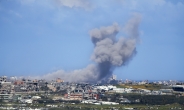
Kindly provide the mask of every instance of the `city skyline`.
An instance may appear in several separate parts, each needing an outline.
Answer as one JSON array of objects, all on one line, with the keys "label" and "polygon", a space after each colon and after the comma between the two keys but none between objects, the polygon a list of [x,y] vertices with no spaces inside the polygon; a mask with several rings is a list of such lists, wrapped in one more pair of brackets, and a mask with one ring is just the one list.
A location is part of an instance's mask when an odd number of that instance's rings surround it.
[{"label": "city skyline", "polygon": [[120,32],[116,35],[117,39],[123,37],[127,38],[124,28],[128,21],[135,15],[141,16],[138,32],[139,31],[140,42],[136,44],[136,55],[133,56],[127,64],[116,68],[113,72],[113,74],[117,75],[117,79],[125,79],[142,80],[146,79],[151,80],[183,80],[184,74],[184,67],[183,69],[184,61],[183,57],[184,53],[183,44],[184,39],[183,37],[184,33],[183,29],[184,17],[184,2],[181,0],[162,0],[148,1],[144,0],[140,1],[132,0],[109,0],[105,1],[92,0],[94,1],[86,0],[52,0],[41,1],[31,0],[18,0],[14,1],[0,0],[0,50],[1,53],[0,58],[0,74],[8,76],[41,76],[59,71],[65,71],[69,73],[76,70],[78,71],[87,67],[87,65],[96,63],[91,58],[94,48],[94,44],[91,42],[90,31],[94,29],[99,29],[102,27],[107,27],[117,23],[120,28]]}]

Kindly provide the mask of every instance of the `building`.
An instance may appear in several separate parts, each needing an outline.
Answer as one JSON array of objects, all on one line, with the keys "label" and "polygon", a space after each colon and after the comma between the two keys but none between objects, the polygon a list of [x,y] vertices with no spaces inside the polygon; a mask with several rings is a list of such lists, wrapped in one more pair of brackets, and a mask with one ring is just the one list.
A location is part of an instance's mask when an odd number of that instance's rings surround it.
[{"label": "building", "polygon": [[0,100],[4,101],[5,102],[9,101],[11,99],[12,95],[13,94],[0,94]]},{"label": "building", "polygon": [[60,83],[65,82],[59,78],[57,78],[56,81],[58,83]]},{"label": "building", "polygon": [[173,88],[172,89],[175,91],[180,92],[184,92],[184,85],[175,85],[171,87]]},{"label": "building", "polygon": [[24,83],[25,82],[21,81],[18,80],[14,82],[14,85],[23,85]]},{"label": "building", "polygon": [[7,78],[7,76],[1,76],[0,78],[0,82],[6,82]]},{"label": "building", "polygon": [[83,94],[79,93],[72,93],[70,94],[71,93],[65,94],[64,98],[65,96],[65,99],[72,100],[82,100],[83,98]]}]

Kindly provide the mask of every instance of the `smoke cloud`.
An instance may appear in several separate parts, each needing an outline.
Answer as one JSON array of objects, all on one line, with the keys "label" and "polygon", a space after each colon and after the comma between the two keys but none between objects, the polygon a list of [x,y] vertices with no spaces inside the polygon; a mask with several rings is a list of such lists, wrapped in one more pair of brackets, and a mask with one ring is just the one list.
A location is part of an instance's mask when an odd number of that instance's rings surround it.
[{"label": "smoke cloud", "polygon": [[[98,79],[98,76],[99,72],[96,66],[92,64],[88,65],[86,68],[82,69],[75,70],[68,72],[67,72],[63,70],[59,70],[55,72],[47,74],[41,77],[42,79],[47,79],[47,80],[51,79],[60,78],[64,80],[64,81],[73,82],[93,82],[93,81]],[[36,77],[39,78],[40,78],[40,77]]]},{"label": "smoke cloud", "polygon": [[[98,81],[102,79],[107,78],[111,75],[114,69],[123,65],[126,65],[129,61],[136,53],[136,45],[139,41],[139,30],[138,30],[141,19],[140,15],[136,15],[131,19],[129,20],[123,28],[122,28],[116,23],[110,26],[98,28],[91,30],[90,33],[91,40],[94,45],[94,50],[92,55],[91,58],[95,63],[96,64],[91,64],[89,65],[85,68],[68,72],[67,72],[63,70],[59,70],[55,72],[47,74],[42,77],[44,79],[49,79],[58,78],[58,77],[66,81],[73,82],[93,82]],[[121,31],[123,31],[126,35],[126,37],[122,37],[116,38],[116,35]]]}]

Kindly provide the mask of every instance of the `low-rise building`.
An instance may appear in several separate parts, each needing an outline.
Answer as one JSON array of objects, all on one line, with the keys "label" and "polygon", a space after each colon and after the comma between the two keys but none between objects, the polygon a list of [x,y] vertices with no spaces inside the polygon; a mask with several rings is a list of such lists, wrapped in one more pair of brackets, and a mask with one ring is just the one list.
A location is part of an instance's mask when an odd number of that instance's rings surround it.
[{"label": "low-rise building", "polygon": [[6,102],[12,99],[12,94],[0,94],[0,100],[4,101],[5,102]]}]

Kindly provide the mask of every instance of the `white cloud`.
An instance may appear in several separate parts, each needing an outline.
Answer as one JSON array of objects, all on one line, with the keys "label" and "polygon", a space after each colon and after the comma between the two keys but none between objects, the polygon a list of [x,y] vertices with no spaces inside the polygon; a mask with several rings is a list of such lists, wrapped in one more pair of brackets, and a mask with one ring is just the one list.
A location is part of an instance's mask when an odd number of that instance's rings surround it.
[{"label": "white cloud", "polygon": [[33,3],[37,0],[19,0],[21,4],[28,4]]},{"label": "white cloud", "polygon": [[90,0],[55,0],[56,3],[61,6],[65,6],[71,8],[82,8],[86,10],[89,10],[92,6],[92,4],[88,1]]},{"label": "white cloud", "polygon": [[9,11],[9,12],[17,17],[22,18],[22,15],[19,13],[12,10]]},{"label": "white cloud", "polygon": [[18,3],[19,1],[22,5],[26,5],[35,4],[35,3],[43,6],[44,5],[51,7],[49,6],[52,5],[55,7],[56,6],[52,4],[53,2],[57,5],[59,6],[63,6],[71,8],[81,8],[86,10],[90,10],[92,7],[92,3],[88,0],[18,0]]}]

